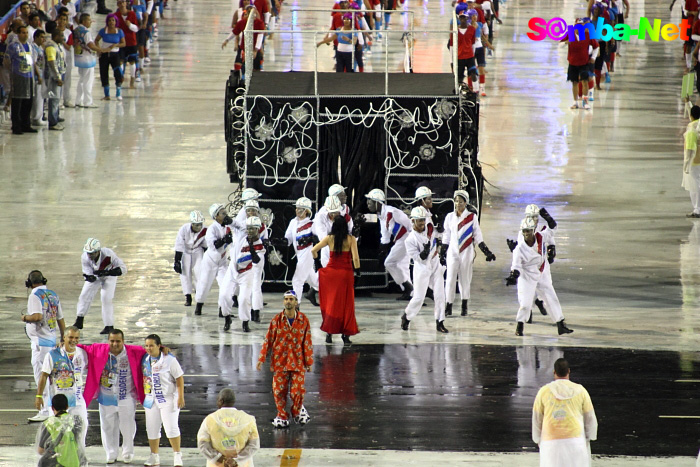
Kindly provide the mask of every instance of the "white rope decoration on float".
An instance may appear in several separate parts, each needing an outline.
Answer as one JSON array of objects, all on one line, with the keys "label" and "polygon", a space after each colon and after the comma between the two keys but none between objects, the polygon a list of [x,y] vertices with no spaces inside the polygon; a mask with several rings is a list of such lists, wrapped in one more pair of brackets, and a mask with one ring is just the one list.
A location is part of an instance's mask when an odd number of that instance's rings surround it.
[{"label": "white rope decoration on float", "polygon": [[[454,143],[452,132],[440,133],[460,109],[452,100],[438,98],[426,108],[416,108],[411,111],[403,107],[394,98],[386,98],[377,109],[371,101],[368,110],[351,109],[345,104],[334,113],[326,107],[321,112],[319,117],[315,116],[311,102],[304,102],[296,106],[288,102],[276,108],[266,96],[255,96],[243,119],[248,142],[253,150],[265,152],[255,157],[253,163],[258,165],[264,170],[263,185],[270,187],[287,182],[293,178],[312,180],[317,177],[317,158],[307,166],[300,166],[298,160],[306,150],[317,155],[317,150],[313,145],[314,139],[306,132],[314,128],[333,125],[350,119],[354,125],[373,126],[380,118],[387,137],[389,153],[384,162],[388,177],[395,169],[411,170],[417,167],[422,160],[430,160],[435,157],[437,149],[452,152]],[[419,136],[429,140],[417,149],[404,150],[400,148],[401,136],[405,136],[405,141],[413,146]],[[273,114],[264,116],[252,126],[252,113],[261,107],[268,107]],[[439,140],[446,133],[446,141],[440,145]],[[282,169],[290,175],[280,175]],[[408,128],[414,131],[406,136]],[[276,160],[272,165],[268,160]],[[289,140],[293,141],[293,145],[289,145]]]}]

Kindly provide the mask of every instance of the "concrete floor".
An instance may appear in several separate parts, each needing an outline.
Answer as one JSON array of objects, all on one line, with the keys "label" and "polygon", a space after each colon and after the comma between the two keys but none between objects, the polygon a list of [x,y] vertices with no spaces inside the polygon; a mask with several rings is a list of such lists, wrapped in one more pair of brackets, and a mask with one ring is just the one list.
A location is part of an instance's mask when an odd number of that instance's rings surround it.
[{"label": "concrete floor", "polygon": [[[684,219],[691,206],[687,194],[680,186],[684,121],[678,97],[682,70],[681,45],[677,42],[636,41],[623,44],[612,82],[597,94],[591,111],[571,111],[571,88],[565,81],[566,49],[551,41],[531,42],[526,36],[528,18],[560,16],[568,20],[584,15],[584,3],[567,0],[554,4],[532,0],[509,0],[497,33],[495,58],[488,63],[487,96],[481,100],[480,156],[489,182],[481,222],[486,242],[499,258],[495,263],[476,262],[469,317],[448,319],[449,335],[437,335],[428,307],[412,324],[409,333],[398,330],[401,305],[388,295],[357,299],[357,318],[362,332],[353,341],[364,344],[436,343],[603,347],[680,352],[678,367],[693,370],[698,361],[700,231],[697,222]],[[3,351],[29,348],[19,318],[27,303],[23,283],[30,269],[41,269],[61,299],[68,323],[72,323],[82,282],[79,253],[87,237],[97,237],[124,260],[130,272],[119,280],[115,300],[117,326],[125,330],[128,343],[140,343],[143,336],[157,331],[167,344],[260,344],[264,330],[259,324],[246,336],[237,329],[224,334],[213,303],[216,285],[202,318],[183,307],[178,278],[171,268],[174,236],[192,208],[205,212],[212,202],[224,202],[233,188],[226,175],[223,118],[224,84],[233,61],[232,50],[220,51],[233,11],[229,1],[179,0],[167,13],[153,50],[153,61],[136,90],[125,90],[124,102],[99,103],[100,109],[66,109],[66,131],[12,136],[7,124],[0,128],[0,172],[5,174],[0,196],[6,234],[0,237],[0,316],[7,325],[0,341]],[[537,314],[524,339],[514,337],[515,291],[502,285],[511,261],[504,239],[514,237],[526,204],[545,206],[558,221],[557,258],[551,271],[572,335],[558,338],[555,328]],[[28,429],[22,427],[32,405],[29,361],[9,362],[12,384],[1,386],[18,401],[1,419],[2,443],[0,461],[17,466],[27,450],[5,446],[29,444]],[[311,39],[280,33],[267,43],[265,70],[309,69],[314,65]],[[415,72],[449,72],[446,36],[418,36],[414,66]],[[406,7],[415,11],[417,28],[446,29],[450,3],[407,0]],[[635,2],[628,23],[635,24],[639,17],[679,22],[678,8],[670,18],[666,2]],[[691,457],[668,462],[659,460],[596,459],[598,465],[692,465]],[[86,319],[83,342],[101,341],[99,307],[96,303]],[[325,30],[326,14],[298,12],[297,27]],[[308,451],[314,460],[306,465],[343,462],[345,451]],[[685,457],[697,451],[699,422],[687,418],[688,449],[676,454]],[[391,33],[389,69],[398,70],[401,58],[398,34]],[[316,343],[321,343],[320,312],[304,301],[303,309],[311,318]],[[406,463],[402,454],[387,453],[390,460],[372,464],[371,452],[360,452],[363,466]],[[515,461],[503,453],[495,465],[536,465],[536,455],[527,454]],[[375,44],[367,71],[384,70],[383,45]],[[280,296],[267,293],[264,321],[279,309]],[[320,70],[330,71],[333,63],[330,48],[319,48]],[[280,450],[263,450],[259,465],[278,465]],[[291,23],[293,2],[284,5],[282,29]],[[326,8],[331,5],[315,0],[303,4],[303,8]],[[455,465],[457,455],[440,454],[446,465]],[[398,31],[401,17],[394,14],[393,29]],[[99,449],[93,449],[95,463],[103,458]],[[473,462],[489,466],[483,458]]]}]

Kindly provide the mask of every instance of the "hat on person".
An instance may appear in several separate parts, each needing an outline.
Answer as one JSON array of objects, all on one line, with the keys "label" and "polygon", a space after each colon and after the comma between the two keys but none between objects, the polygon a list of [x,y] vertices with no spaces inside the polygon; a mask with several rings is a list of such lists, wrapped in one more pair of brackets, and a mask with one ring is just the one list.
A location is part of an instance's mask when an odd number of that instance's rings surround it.
[{"label": "hat on person", "polygon": [[298,300],[298,298],[296,292],[293,290],[289,290],[284,293],[284,297],[288,297],[289,296],[293,297]]}]

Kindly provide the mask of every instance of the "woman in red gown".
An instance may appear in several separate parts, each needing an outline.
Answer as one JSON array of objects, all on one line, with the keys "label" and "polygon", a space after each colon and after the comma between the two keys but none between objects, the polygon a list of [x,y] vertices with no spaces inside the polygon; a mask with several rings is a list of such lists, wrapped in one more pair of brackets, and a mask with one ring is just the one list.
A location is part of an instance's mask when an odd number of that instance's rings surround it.
[{"label": "woman in red gown", "polygon": [[[312,252],[314,259],[314,265],[319,275],[319,299],[323,322],[320,329],[327,333],[326,343],[332,343],[332,334],[341,334],[344,343],[348,345],[352,343],[348,337],[359,333],[355,317],[354,294],[354,278],[359,276],[359,270],[360,264],[356,240],[353,236],[349,235],[347,222],[343,216],[337,216],[332,225],[330,234],[313,247]],[[330,259],[326,267],[321,267],[319,251],[326,246],[331,248]]]}]

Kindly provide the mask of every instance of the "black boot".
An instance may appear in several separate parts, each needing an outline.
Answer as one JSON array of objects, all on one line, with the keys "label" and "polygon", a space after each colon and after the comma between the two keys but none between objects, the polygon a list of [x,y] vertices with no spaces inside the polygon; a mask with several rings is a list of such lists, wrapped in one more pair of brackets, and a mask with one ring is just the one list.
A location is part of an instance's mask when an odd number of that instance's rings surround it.
[{"label": "black boot", "polygon": [[413,290],[413,285],[409,282],[407,281],[402,284],[403,288],[403,293],[398,298],[397,296],[397,300],[404,301],[410,301],[411,299],[411,294]]},{"label": "black boot", "polygon": [[218,317],[220,318],[224,318],[224,315],[223,315],[221,307],[219,307],[218,312]]},{"label": "black boot", "polygon": [[544,304],[542,300],[536,299],[535,302],[535,304],[538,308],[541,314],[546,316],[547,315],[547,311],[544,306]]},{"label": "black boot", "polygon": [[196,305],[194,314],[197,315],[202,315],[202,311],[203,303],[197,303]]},{"label": "black boot", "polygon": [[565,323],[563,319],[561,321],[557,322],[558,332],[559,335],[572,333],[574,332],[573,330],[568,328]]},{"label": "black boot", "polygon": [[251,316],[252,321],[257,322],[255,323],[260,323],[260,310],[252,310],[252,318]]},{"label": "black boot", "polygon": [[227,316],[225,316],[225,320],[224,331],[229,331],[231,326],[232,320],[231,316],[229,315]]},{"label": "black boot", "polygon": [[312,288],[308,291],[307,297],[308,299],[313,306],[320,306],[317,300],[317,291]]},{"label": "black boot", "polygon": [[75,323],[72,325],[79,329],[83,329],[83,325],[84,317],[80,316],[77,316]]},{"label": "black boot", "polygon": [[249,323],[248,321],[243,321],[242,326],[242,328],[243,332],[247,333],[250,332]]},{"label": "black boot", "polygon": [[530,311],[529,320],[528,318],[527,324],[532,324],[532,311]]},{"label": "black boot", "polygon": [[401,326],[402,330],[407,331],[409,327],[410,322],[407,318],[406,314],[404,313],[401,318]]},{"label": "black boot", "polygon": [[468,300],[462,300],[462,305],[461,316],[467,316],[468,312]]},{"label": "black boot", "polygon": [[236,308],[240,307],[239,306],[238,300],[236,295],[235,294],[232,298],[232,307]]},{"label": "black boot", "polygon": [[345,335],[341,335],[342,339],[344,343],[344,345],[351,345],[352,343],[349,338],[349,336]]},{"label": "black boot", "polygon": [[425,297],[430,299],[433,300],[434,300],[434,294],[432,289],[430,288],[429,287],[426,291],[426,293]]},{"label": "black boot", "polygon": [[445,316],[451,316],[452,314],[452,303],[447,303],[445,309]]},{"label": "black boot", "polygon": [[447,333],[449,332],[444,326],[444,321],[442,321],[436,320],[436,330],[439,332],[443,333]]},{"label": "black boot", "polygon": [[518,322],[517,325],[515,333],[516,336],[522,336],[525,334],[523,333],[524,327],[524,323],[522,322]]},{"label": "black boot", "polygon": [[[115,328],[112,326],[105,326],[101,332],[99,333],[102,335],[107,335]],[[560,333],[561,335],[561,332]]]},{"label": "black boot", "polygon": [[96,13],[98,14],[102,14],[106,15],[111,13],[113,11],[105,7],[105,1],[103,0],[98,0],[97,5],[97,9]]},{"label": "black boot", "polygon": [[192,304],[192,298],[191,294],[186,294],[185,297],[186,298],[184,306],[191,306]]},{"label": "black boot", "polygon": [[332,335],[329,333],[327,333],[326,336],[326,343],[328,344],[332,344]]}]

